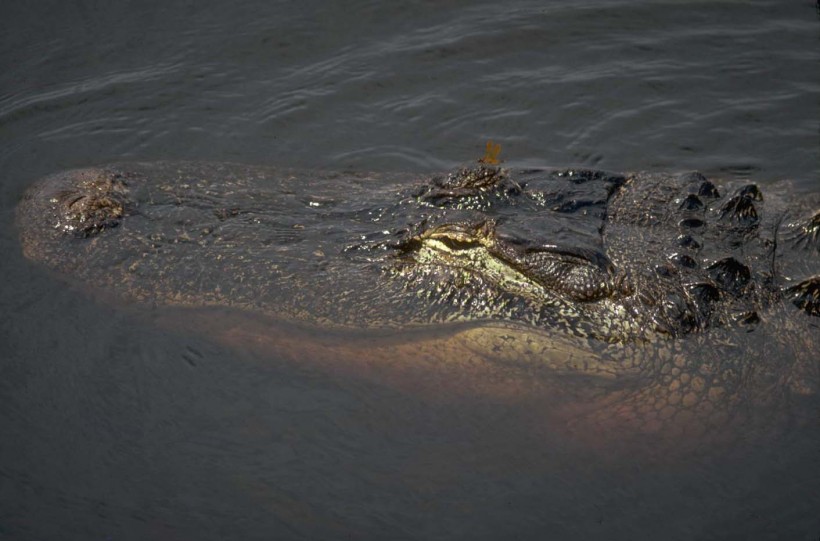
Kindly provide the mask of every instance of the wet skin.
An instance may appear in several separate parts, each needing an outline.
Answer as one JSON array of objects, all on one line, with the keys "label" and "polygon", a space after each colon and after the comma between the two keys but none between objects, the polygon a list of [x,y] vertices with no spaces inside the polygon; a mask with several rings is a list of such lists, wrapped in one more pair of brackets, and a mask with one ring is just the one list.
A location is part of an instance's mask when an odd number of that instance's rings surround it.
[{"label": "wet skin", "polygon": [[[213,317],[184,316],[210,326],[209,333],[292,352],[292,357],[390,358],[395,372],[441,370],[451,386],[490,388],[496,393],[543,385],[574,388],[572,396],[595,397],[596,408],[583,414],[598,424],[625,424],[649,431],[675,426],[719,428],[751,404],[788,404],[788,397],[814,395],[818,384],[820,289],[820,215],[811,198],[791,201],[785,186],[764,195],[753,185],[716,185],[700,175],[618,174],[579,170],[510,170],[481,166],[432,177],[381,174],[321,173],[226,164],[157,163],[118,165],[63,172],[32,185],[18,208],[17,222],[25,255],[99,296],[138,305],[162,306],[197,313],[217,308],[233,312],[214,327]],[[481,382],[490,373],[504,384]]]}]

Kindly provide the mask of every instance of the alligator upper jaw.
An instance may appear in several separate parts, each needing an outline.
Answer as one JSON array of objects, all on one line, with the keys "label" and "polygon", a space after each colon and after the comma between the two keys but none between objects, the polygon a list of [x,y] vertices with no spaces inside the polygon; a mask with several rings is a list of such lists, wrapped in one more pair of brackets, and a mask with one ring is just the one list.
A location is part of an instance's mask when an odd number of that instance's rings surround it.
[{"label": "alligator upper jaw", "polygon": [[[17,221],[24,232],[43,228],[80,237],[91,237],[104,230],[116,227],[133,208],[129,195],[129,189],[124,177],[120,174],[97,168],[88,168],[55,174],[34,186],[24,197],[23,204],[18,208]],[[33,227],[39,221],[39,227]]]}]

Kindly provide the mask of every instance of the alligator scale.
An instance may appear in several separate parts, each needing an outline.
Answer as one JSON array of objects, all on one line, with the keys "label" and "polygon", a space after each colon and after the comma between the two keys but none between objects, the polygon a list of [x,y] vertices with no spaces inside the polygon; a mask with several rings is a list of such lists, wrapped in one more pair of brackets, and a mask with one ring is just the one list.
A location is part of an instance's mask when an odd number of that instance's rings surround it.
[{"label": "alligator scale", "polygon": [[[471,356],[533,378],[559,379],[592,389],[608,399],[606,409],[646,422],[719,411],[725,418],[754,396],[756,402],[769,403],[773,397],[813,395],[820,381],[820,215],[817,198],[790,199],[785,185],[764,194],[754,185],[720,185],[697,173],[620,175],[588,170],[510,170],[481,165],[430,178],[408,175],[324,173],[224,164],[134,163],[70,171],[47,177],[28,190],[16,215],[24,253],[90,291],[139,305],[199,310],[222,307],[270,322],[329,332],[361,344],[361,337],[390,335],[411,344],[420,336],[435,344],[442,363]],[[412,364],[413,347],[394,350]]]}]

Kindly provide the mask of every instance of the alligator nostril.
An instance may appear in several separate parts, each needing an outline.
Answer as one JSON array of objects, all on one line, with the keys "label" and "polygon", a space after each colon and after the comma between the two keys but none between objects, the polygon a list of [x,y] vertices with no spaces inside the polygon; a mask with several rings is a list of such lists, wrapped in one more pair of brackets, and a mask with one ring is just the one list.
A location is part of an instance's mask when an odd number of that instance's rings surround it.
[{"label": "alligator nostril", "polygon": [[88,237],[108,228],[116,227],[126,212],[127,201],[126,196],[127,190],[125,182],[115,174],[111,175],[101,172],[94,172],[93,174],[81,175],[71,188],[60,193],[53,201],[54,209],[60,216],[59,226],[63,231],[82,237]]}]

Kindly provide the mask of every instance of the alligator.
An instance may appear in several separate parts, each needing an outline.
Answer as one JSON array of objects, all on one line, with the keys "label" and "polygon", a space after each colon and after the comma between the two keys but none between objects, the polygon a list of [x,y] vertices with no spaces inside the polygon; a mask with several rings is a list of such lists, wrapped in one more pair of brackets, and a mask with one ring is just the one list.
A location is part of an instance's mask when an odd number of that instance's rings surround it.
[{"label": "alligator", "polygon": [[[668,426],[685,417],[710,426],[748,408],[749,399],[766,407],[816,393],[820,383],[820,201],[813,195],[795,199],[788,184],[775,185],[764,195],[755,184],[714,183],[698,172],[617,174],[584,169],[516,169],[480,164],[435,176],[294,170],[232,164],[160,162],[121,164],[67,171],[49,176],[29,187],[17,209],[17,222],[24,254],[93,293],[135,305],[201,310],[221,307],[265,321],[244,334],[263,334],[281,324],[333,335],[337,353],[348,342],[366,349],[367,337],[389,335],[412,344],[420,336],[431,342],[444,365],[470,356],[525,378],[552,380],[595,391],[597,419],[627,418],[642,426]],[[414,348],[393,349],[412,365]]]}]

